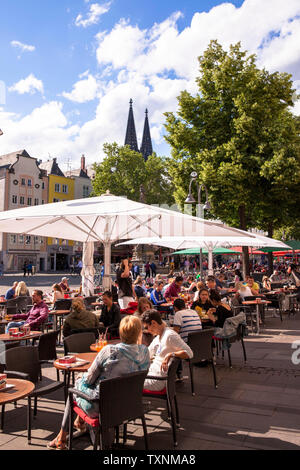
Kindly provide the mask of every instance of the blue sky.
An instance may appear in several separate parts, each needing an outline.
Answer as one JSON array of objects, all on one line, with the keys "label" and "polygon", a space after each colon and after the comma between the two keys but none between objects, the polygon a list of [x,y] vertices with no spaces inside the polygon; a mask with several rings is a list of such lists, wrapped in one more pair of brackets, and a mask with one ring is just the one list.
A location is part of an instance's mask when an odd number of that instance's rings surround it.
[{"label": "blue sky", "polygon": [[154,148],[160,154],[167,154],[171,151],[163,139],[163,112],[176,110],[176,97],[183,88],[196,94],[197,58],[205,49],[211,39],[218,39],[225,47],[240,40],[246,49],[258,54],[259,64],[271,70],[279,70],[291,72],[295,81],[295,87],[299,85],[300,4],[299,0],[232,0],[226,3],[218,0],[151,0],[113,0],[109,1],[85,0],[13,0],[7,1],[1,0],[0,43],[1,56],[0,79],[6,86],[6,100],[0,90],[0,127],[5,133],[0,139],[0,154],[25,148],[34,156],[45,159],[51,154],[64,164],[71,157],[75,168],[83,152],[89,163],[102,159],[102,143],[114,141],[122,144],[124,140],[129,99],[133,98],[138,139],[141,139],[145,107],[149,109]]}]

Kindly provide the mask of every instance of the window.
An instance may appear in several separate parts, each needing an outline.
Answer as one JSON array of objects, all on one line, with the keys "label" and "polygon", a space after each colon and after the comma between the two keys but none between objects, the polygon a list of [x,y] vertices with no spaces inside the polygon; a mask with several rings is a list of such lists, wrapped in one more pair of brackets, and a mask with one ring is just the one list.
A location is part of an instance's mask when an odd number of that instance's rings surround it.
[{"label": "window", "polygon": [[37,244],[39,243],[39,238],[40,237],[36,236],[34,238],[34,243]]},{"label": "window", "polygon": [[23,205],[25,204],[25,200],[23,196],[21,196],[20,199],[20,204]]},{"label": "window", "polygon": [[34,203],[35,206],[38,206],[39,204],[39,199],[37,198],[35,198]]},{"label": "window", "polygon": [[18,200],[17,196],[14,196],[13,194],[12,198],[12,202],[13,204],[17,204],[17,198]]},{"label": "window", "polygon": [[45,189],[45,184],[46,183],[42,182],[42,189]]},{"label": "window", "polygon": [[28,179],[28,187],[32,187],[32,180],[30,179]]},{"label": "window", "polygon": [[59,199],[54,198],[53,201],[54,203],[59,202]]},{"label": "window", "polygon": [[56,183],[55,186],[55,192],[58,192],[59,194],[60,190],[60,184]]},{"label": "window", "polygon": [[31,206],[32,204],[32,198],[28,198],[27,203],[28,206]]},{"label": "window", "polygon": [[89,186],[83,186],[83,197],[88,197],[89,195]]},{"label": "window", "polygon": [[43,199],[42,201],[42,205],[44,205],[45,201]]},{"label": "window", "polygon": [[12,244],[16,244],[17,242],[17,236],[15,235],[11,235],[10,238],[10,240]]},{"label": "window", "polygon": [[66,194],[68,194],[68,185],[62,185],[62,192]]},{"label": "window", "polygon": [[26,243],[25,241],[26,245],[29,245],[31,242],[31,236],[27,235],[26,238]]},{"label": "window", "polygon": [[22,178],[21,183],[22,186],[25,186],[26,184],[25,178]]},{"label": "window", "polygon": [[19,243],[22,244],[24,243],[24,236],[23,235],[19,235]]}]

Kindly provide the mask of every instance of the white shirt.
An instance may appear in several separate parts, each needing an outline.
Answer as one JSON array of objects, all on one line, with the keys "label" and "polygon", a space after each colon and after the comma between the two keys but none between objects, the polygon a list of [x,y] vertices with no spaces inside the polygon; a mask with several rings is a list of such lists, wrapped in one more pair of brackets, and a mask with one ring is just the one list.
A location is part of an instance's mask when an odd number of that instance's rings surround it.
[{"label": "white shirt", "polygon": [[244,300],[245,297],[253,296],[252,292],[250,288],[251,287],[245,286],[246,287],[242,290],[239,290],[238,292],[241,298]]},{"label": "white shirt", "polygon": [[[175,331],[167,327],[166,327],[161,337],[160,336],[156,336],[150,345],[149,350],[150,358],[153,359],[149,370],[148,375],[161,377],[167,374],[161,370],[161,366],[167,354],[178,351],[183,350],[187,353],[189,358],[193,358],[193,353],[191,349]],[[163,389],[166,385],[166,381],[150,379],[146,379],[144,386],[145,389],[158,391]]]},{"label": "white shirt", "polygon": [[187,309],[176,312],[174,319],[173,326],[177,326],[181,328],[179,333],[182,339],[186,342],[188,341],[188,334],[194,331],[198,331],[202,329],[202,324],[198,314],[195,310]]}]

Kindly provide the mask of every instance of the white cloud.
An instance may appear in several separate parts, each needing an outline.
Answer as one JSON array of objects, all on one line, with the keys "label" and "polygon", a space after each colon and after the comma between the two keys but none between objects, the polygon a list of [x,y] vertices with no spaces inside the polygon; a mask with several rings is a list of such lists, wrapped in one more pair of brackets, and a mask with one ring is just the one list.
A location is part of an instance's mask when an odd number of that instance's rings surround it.
[{"label": "white cloud", "polygon": [[11,92],[16,92],[19,94],[27,94],[25,93],[33,94],[37,92],[44,93],[44,89],[43,82],[35,77],[32,73],[26,78],[21,80],[10,87],[9,90]]},{"label": "white cloud", "polygon": [[75,21],[75,25],[79,27],[81,26],[85,28],[87,27],[98,23],[101,16],[106,13],[110,10],[111,2],[107,2],[102,4],[94,3],[90,5],[90,9],[85,20],[82,14],[78,15]]},{"label": "white cloud", "polygon": [[21,41],[13,40],[15,41],[11,41],[11,45],[14,47],[21,49],[22,52],[32,52],[36,50],[35,46],[25,44],[20,42]]},{"label": "white cloud", "polygon": [[96,79],[92,75],[87,72],[80,75],[81,80],[80,80],[74,84],[72,92],[68,93],[63,91],[62,96],[71,101],[79,103],[84,103],[93,100],[97,97],[99,90],[99,86]]},{"label": "white cloud", "polygon": [[[149,116],[155,151],[162,144],[164,113],[168,111],[177,111],[177,98],[182,90],[186,89],[194,94],[197,90],[195,79],[199,72],[198,58],[207,47],[211,39],[217,39],[226,49],[231,44],[241,41],[242,48],[257,54],[259,66],[269,69],[292,73],[299,94],[300,90],[300,27],[300,0],[246,0],[240,8],[225,2],[206,13],[195,13],[190,24],[183,29],[179,28],[182,14],[178,11],[161,23],[155,24],[150,29],[143,29],[127,20],[121,20],[109,31],[99,33],[96,37],[97,43],[96,58],[101,79],[92,75],[88,70],[81,74],[70,92],[63,92],[64,97],[79,104],[96,98],[99,100],[93,118],[80,126],[73,126],[68,119],[75,116],[70,111],[65,114],[61,103],[53,102],[47,104],[24,117],[7,115],[0,111],[0,122],[4,134],[1,138],[1,149],[8,152],[24,147],[34,156],[45,158],[49,152],[54,156],[73,156],[73,166],[79,165],[80,156],[83,152],[87,157],[88,164],[101,160],[103,143],[115,141],[123,145],[125,137],[129,99],[133,97],[135,118],[139,142],[141,142],[145,108],[149,108]],[[300,105],[298,101],[293,111],[300,114]]]}]

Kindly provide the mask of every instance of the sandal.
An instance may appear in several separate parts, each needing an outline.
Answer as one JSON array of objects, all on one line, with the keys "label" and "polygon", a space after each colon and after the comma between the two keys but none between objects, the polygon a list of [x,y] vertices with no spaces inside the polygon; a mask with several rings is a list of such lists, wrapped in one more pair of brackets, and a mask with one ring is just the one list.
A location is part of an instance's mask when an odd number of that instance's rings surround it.
[{"label": "sandal", "polygon": [[47,446],[48,449],[57,450],[67,450],[67,445],[66,441],[58,440],[60,439],[56,438],[54,440],[50,442]]}]

